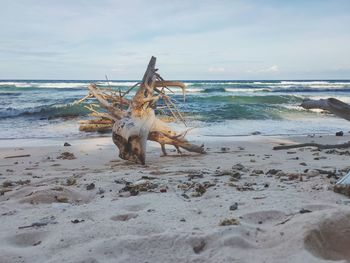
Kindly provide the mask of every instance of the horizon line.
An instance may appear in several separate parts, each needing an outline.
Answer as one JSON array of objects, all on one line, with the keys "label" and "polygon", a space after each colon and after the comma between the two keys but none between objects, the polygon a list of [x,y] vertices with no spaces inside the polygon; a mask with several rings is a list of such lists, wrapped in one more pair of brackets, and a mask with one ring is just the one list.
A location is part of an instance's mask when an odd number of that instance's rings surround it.
[{"label": "horizon line", "polygon": [[[350,81],[350,78],[328,79],[317,79],[313,78],[307,79],[295,79],[289,78],[287,79],[172,79],[170,80],[187,81]],[[140,79],[107,79],[109,80],[103,79],[44,79],[35,79],[20,78],[16,79],[0,79],[0,81],[134,81],[138,82],[142,80]]]}]

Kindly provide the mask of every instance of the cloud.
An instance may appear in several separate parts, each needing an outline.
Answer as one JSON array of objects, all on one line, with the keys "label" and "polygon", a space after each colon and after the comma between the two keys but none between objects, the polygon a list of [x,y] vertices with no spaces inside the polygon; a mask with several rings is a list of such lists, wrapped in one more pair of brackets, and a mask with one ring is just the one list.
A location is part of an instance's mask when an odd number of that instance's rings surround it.
[{"label": "cloud", "polygon": [[280,71],[278,66],[277,65],[273,65],[270,67],[258,70],[257,72],[268,73],[275,73]]},{"label": "cloud", "polygon": [[208,72],[213,73],[219,73],[228,72],[228,70],[226,68],[222,67],[210,67],[208,70]]},{"label": "cloud", "polygon": [[245,72],[249,74],[270,73],[276,73],[280,72],[279,66],[277,65],[272,65],[272,66],[264,68],[256,69],[249,69],[245,71]]}]

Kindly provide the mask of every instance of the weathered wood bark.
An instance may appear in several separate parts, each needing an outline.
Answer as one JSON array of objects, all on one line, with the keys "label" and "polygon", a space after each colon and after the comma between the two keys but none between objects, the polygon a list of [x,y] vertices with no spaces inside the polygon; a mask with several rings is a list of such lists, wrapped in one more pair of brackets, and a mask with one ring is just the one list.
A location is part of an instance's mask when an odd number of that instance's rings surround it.
[{"label": "weathered wood bark", "polygon": [[301,107],[305,108],[306,109],[320,109],[328,111],[334,114],[335,115],[350,121],[350,105],[347,104],[337,99],[333,98],[327,98],[329,99],[311,100],[306,100],[302,102]]},{"label": "weathered wood bark", "polygon": [[[115,95],[108,95],[105,93],[94,84],[88,85],[89,95],[77,102],[81,103],[84,99],[93,97],[97,99],[101,107],[106,109],[109,113],[102,113],[88,107],[94,115],[109,119],[113,123],[112,134],[113,141],[119,149],[119,157],[123,159],[145,164],[147,140],[155,141],[160,144],[163,152],[166,156],[165,147],[166,144],[173,145],[181,154],[180,147],[190,152],[205,153],[204,146],[198,146],[190,143],[184,138],[187,132],[182,133],[178,133],[174,131],[164,122],[156,117],[154,110],[159,99],[163,99],[167,106],[175,106],[164,92],[169,86],[178,87],[185,91],[185,86],[183,83],[174,81],[166,81],[160,77],[155,66],[156,62],[156,58],[152,57],[149,63],[138,90],[132,99],[126,99],[124,96],[132,90],[130,89],[123,94]],[[103,129],[107,126],[106,120],[100,119],[96,121],[83,122],[80,128],[88,130],[98,125]],[[182,119],[182,114],[169,108],[175,118]]]}]

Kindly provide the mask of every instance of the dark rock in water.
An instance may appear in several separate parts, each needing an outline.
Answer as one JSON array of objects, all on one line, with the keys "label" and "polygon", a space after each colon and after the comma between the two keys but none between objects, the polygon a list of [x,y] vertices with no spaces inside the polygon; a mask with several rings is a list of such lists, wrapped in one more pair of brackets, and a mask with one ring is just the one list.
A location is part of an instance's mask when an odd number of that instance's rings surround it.
[{"label": "dark rock in water", "polygon": [[258,131],[255,131],[250,134],[252,135],[260,135],[262,133]]},{"label": "dark rock in water", "polygon": [[86,190],[93,190],[95,188],[95,184],[93,183],[90,184],[86,186]]},{"label": "dark rock in water", "polygon": [[338,136],[343,136],[344,135],[343,131],[339,131],[338,133],[337,131],[335,135]]},{"label": "dark rock in water", "polygon": [[264,174],[264,171],[262,170],[256,169],[251,172],[258,175],[263,174]]},{"label": "dark rock in water", "polygon": [[64,146],[70,146],[72,145],[67,142],[66,143],[65,141]]},{"label": "dark rock in water", "polygon": [[236,201],[234,204],[229,207],[229,210],[233,211],[238,209],[238,204]]}]

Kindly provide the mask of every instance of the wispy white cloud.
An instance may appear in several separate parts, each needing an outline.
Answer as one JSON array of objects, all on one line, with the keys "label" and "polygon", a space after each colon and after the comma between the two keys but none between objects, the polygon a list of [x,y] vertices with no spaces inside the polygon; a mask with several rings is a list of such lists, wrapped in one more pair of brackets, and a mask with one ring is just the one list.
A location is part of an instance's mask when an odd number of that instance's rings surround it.
[{"label": "wispy white cloud", "polygon": [[269,73],[273,73],[278,72],[280,71],[278,66],[276,65],[272,65],[272,66],[267,68],[261,69],[257,72]]},{"label": "wispy white cloud", "polygon": [[228,72],[228,70],[226,68],[222,67],[210,67],[208,70],[208,72],[213,73],[219,73]]},{"label": "wispy white cloud", "polygon": [[280,71],[279,66],[277,65],[271,65],[273,66],[258,69],[252,70],[254,69],[249,69],[245,71],[250,74],[259,73],[276,73]]}]

